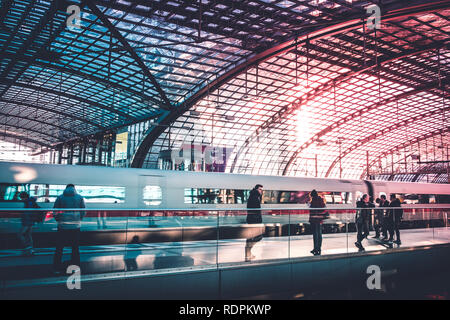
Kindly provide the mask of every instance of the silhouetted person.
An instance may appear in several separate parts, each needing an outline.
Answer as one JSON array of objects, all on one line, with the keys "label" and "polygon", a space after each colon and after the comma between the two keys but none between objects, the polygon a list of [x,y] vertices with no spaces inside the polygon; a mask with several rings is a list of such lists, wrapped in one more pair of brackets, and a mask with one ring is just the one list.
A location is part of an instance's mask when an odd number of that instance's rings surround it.
[{"label": "silhouetted person", "polygon": [[[388,239],[387,232],[388,228],[387,213],[385,209],[381,210],[380,208],[381,213],[382,211],[381,230],[383,237],[382,241],[383,240],[384,241]],[[385,208],[389,207],[390,203],[386,198],[386,195],[381,195],[380,198],[380,202],[379,207],[384,208]]]},{"label": "silhouetted person", "polygon": [[[72,250],[71,264],[76,265],[80,267],[80,259],[79,246],[81,221],[85,214],[85,211],[61,211],[54,214],[55,219],[58,223],[58,233],[55,253],[53,261],[55,272],[62,272],[62,255],[64,247],[67,245],[71,246]],[[85,208],[84,198],[77,193],[73,184],[68,184],[62,195],[58,196],[54,204],[54,208],[72,209],[73,208]]]},{"label": "silhouetted person", "polygon": [[[394,233],[395,231],[396,237],[396,241],[394,242],[399,245],[401,244],[399,227],[403,214],[403,209],[392,209],[390,210],[389,211],[389,233],[390,237],[389,238],[389,242],[393,242]],[[389,207],[394,208],[400,208],[401,204],[400,199],[396,198],[395,194],[391,194],[390,197],[391,202],[389,206]]]},{"label": "silhouetted person", "polygon": [[[311,253],[314,255],[321,255],[322,235],[322,224],[325,217],[324,210],[310,210],[309,220],[313,235],[313,241],[314,247]],[[311,199],[310,204],[310,208],[325,208],[326,206],[323,199],[319,196],[316,190],[312,190],[310,194]]]},{"label": "silhouetted person", "polygon": [[[33,226],[36,221],[36,212],[30,211],[23,211],[21,218],[21,222],[22,224],[18,236],[22,244],[23,248],[23,256],[32,256],[34,252],[33,248],[32,229]],[[36,197],[30,197],[27,192],[21,192],[19,196],[24,203],[24,208],[28,209],[33,208],[39,208],[36,202]]]},{"label": "silhouetted person", "polygon": [[[373,220],[374,210],[372,209],[373,210],[369,210],[369,215],[368,220],[369,224],[368,228],[370,232],[371,231],[374,230],[373,225]],[[369,208],[374,208],[376,207],[374,203],[374,199],[373,197],[369,197],[369,201],[368,204]]]},{"label": "silhouetted person", "polygon": [[[263,185],[257,184],[251,191],[247,203],[247,209],[260,209],[261,205],[263,190]],[[257,235],[257,236],[250,238],[246,240],[245,256],[246,262],[254,258],[251,252],[252,247],[259,241],[263,238],[262,234]],[[258,224],[262,223],[262,216],[260,210],[247,210],[247,215],[246,222],[249,224]]]},{"label": "silhouetted person", "polygon": [[[374,238],[379,239],[381,234],[382,224],[383,214],[383,210],[380,209],[376,209],[374,212],[374,226],[375,234]],[[380,198],[377,198],[375,201],[379,208],[381,202]]]},{"label": "silhouetted person", "polygon": [[365,238],[369,235],[368,220],[370,216],[369,196],[366,194],[364,194],[360,201],[357,202],[357,208],[361,208],[361,210],[357,210],[356,221],[355,221],[357,229],[357,242],[355,242],[355,246],[361,251],[365,250],[361,242]]}]

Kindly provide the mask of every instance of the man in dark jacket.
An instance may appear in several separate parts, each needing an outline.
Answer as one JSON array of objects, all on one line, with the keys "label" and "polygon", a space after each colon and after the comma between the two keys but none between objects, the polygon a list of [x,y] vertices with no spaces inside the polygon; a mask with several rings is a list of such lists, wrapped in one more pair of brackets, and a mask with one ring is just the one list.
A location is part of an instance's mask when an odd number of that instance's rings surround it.
[{"label": "man in dark jacket", "polygon": [[[317,255],[321,255],[322,235],[322,225],[323,221],[326,217],[325,210],[311,210],[310,213],[309,220],[311,228],[313,235],[313,243],[314,247],[311,253],[316,256]],[[310,194],[311,200],[310,204],[310,208],[325,208],[326,206],[323,199],[318,194],[316,190],[312,190]]]},{"label": "man in dark jacket", "polygon": [[355,221],[357,229],[357,242],[355,242],[355,246],[361,251],[365,250],[361,243],[363,239],[369,235],[368,220],[370,216],[369,196],[366,194],[364,194],[360,201],[357,202],[357,207],[362,209],[357,211],[356,221]]},{"label": "man in dark jacket", "polygon": [[[21,218],[22,225],[19,234],[19,238],[24,248],[23,253],[24,256],[32,256],[34,252],[33,251],[32,227],[36,221],[36,217],[37,213],[32,211],[24,211]],[[30,197],[27,192],[21,192],[19,196],[24,203],[24,208],[28,209],[40,207],[36,203],[36,197]]]},{"label": "man in dark jacket", "polygon": [[[62,211],[60,212],[55,212],[54,215],[55,219],[58,223],[58,236],[54,258],[54,268],[56,272],[61,272],[62,262],[62,254],[64,246],[68,243],[72,248],[72,258],[71,263],[80,267],[79,241],[80,233],[81,221],[85,213],[84,211]],[[79,208],[85,208],[84,198],[77,193],[73,184],[68,184],[62,195],[58,196],[54,204],[54,208],[62,208],[66,209]]]},{"label": "man in dark jacket", "polygon": [[[262,196],[263,190],[263,186],[259,184],[257,184],[250,192],[250,194],[247,203],[247,208],[250,209],[260,209],[261,207]],[[247,223],[262,223],[262,218],[260,210],[248,210],[247,213]]]},{"label": "man in dark jacket", "polygon": [[[263,190],[263,185],[257,184],[251,191],[247,203],[247,209],[260,209],[261,205]],[[251,250],[254,245],[263,238],[263,232],[264,231],[260,230],[258,235],[254,237],[249,238],[246,242],[245,255],[245,260],[248,261],[256,257],[252,255]],[[262,223],[262,216],[260,210],[247,210],[247,218],[246,220],[248,224],[258,224]],[[253,231],[253,227],[252,229],[249,231]]]},{"label": "man in dark jacket", "polygon": [[[389,242],[391,243],[393,242],[394,232],[396,233],[396,239],[395,244],[396,242],[399,246],[401,243],[400,236],[399,227],[403,214],[403,209],[393,209],[389,210],[389,235],[390,233]],[[397,198],[396,198],[395,194],[391,194],[390,199],[391,201],[389,207],[393,208],[397,208],[401,207],[401,203],[399,199]]]}]

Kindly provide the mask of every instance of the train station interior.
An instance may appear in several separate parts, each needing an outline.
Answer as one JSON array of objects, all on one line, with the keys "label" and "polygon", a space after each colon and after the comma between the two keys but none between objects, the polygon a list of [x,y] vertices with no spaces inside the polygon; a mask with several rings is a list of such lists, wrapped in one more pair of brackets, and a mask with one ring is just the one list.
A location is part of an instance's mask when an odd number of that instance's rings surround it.
[{"label": "train station interior", "polygon": [[[450,1],[446,0],[75,0],[1,0],[0,5],[0,299],[219,299],[271,299],[294,300],[335,299],[450,299],[450,78]],[[313,218],[314,189],[323,203],[320,220]],[[60,205],[64,196],[84,200],[80,206]],[[259,197],[258,206],[249,206],[252,193]],[[371,270],[381,278],[370,285]],[[64,269],[55,269],[56,261],[62,257]],[[381,209],[386,198],[388,205],[402,209]],[[413,288],[410,278],[420,279]]]}]

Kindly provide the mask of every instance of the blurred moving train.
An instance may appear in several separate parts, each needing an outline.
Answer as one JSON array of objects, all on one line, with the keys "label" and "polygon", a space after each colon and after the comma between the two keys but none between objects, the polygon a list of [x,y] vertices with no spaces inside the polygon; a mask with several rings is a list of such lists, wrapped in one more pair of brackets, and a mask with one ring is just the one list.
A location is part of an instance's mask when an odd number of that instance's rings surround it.
[{"label": "blurred moving train", "polygon": [[407,183],[384,181],[366,181],[354,180],[244,175],[238,174],[175,171],[166,171],[146,169],[122,168],[112,168],[92,166],[34,164],[13,162],[0,162],[0,208],[22,208],[23,206],[18,196],[20,192],[27,191],[32,196],[37,197],[39,205],[44,208],[52,206],[57,196],[63,192],[66,184],[75,183],[77,191],[85,198],[87,208],[168,209],[184,209],[245,208],[250,190],[257,184],[264,185],[263,208],[307,208],[308,194],[312,189],[316,189],[326,202],[328,208],[355,208],[357,200],[365,193],[376,198],[383,194],[389,198],[390,194],[395,194],[406,206],[421,207],[450,207],[450,184]]}]

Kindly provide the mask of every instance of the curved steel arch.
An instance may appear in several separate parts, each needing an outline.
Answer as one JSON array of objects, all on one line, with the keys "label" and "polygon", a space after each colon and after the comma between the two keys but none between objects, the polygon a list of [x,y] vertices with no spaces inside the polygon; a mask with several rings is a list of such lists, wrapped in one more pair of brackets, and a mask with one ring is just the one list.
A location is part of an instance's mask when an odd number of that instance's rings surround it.
[{"label": "curved steel arch", "polygon": [[72,100],[84,103],[90,106],[109,111],[110,112],[121,116],[131,121],[136,121],[136,119],[121,111],[89,100],[84,98],[79,97],[70,93],[62,92],[48,88],[33,85],[25,83],[13,83],[9,81],[5,80],[0,80],[0,84],[8,85],[26,88],[47,93],[53,94],[56,96],[62,96]]},{"label": "curved steel arch", "polygon": [[55,138],[55,140],[59,140],[54,144],[64,142],[62,141],[61,141],[59,137],[53,135],[47,134],[49,133],[39,131],[34,129],[20,127],[16,125],[12,124],[0,124],[0,126],[13,127],[13,128],[22,129],[33,132],[37,133],[44,136],[47,136]]},{"label": "curved steel arch", "polygon": [[69,128],[67,128],[47,122],[37,119],[35,119],[18,115],[13,114],[9,114],[1,112],[0,113],[0,117],[4,115],[7,119],[9,117],[13,118],[17,118],[30,121],[40,123],[38,124],[43,124],[60,129],[61,130],[69,132],[77,136],[82,137],[78,132],[74,131]]},{"label": "curved steel arch", "polygon": [[[369,167],[370,167],[382,158],[387,156],[402,149],[412,145],[419,142],[430,138],[435,136],[444,134],[445,133],[450,132],[450,126],[447,126],[446,128],[438,130],[420,137],[412,139],[397,146],[388,151],[382,153],[377,157],[369,163]],[[367,168],[368,170],[367,166],[363,171],[362,175],[360,177],[361,180],[365,178],[367,175]]]},{"label": "curved steel arch", "polygon": [[142,60],[128,42],[104,14],[96,5],[93,1],[86,1],[86,4],[91,11],[98,17],[111,33],[122,45],[126,50],[132,57],[142,70],[143,72],[151,82],[154,87],[158,92],[162,100],[165,104],[158,103],[160,104],[158,105],[164,109],[169,110],[174,109],[170,101],[150,71]]},{"label": "curved steel arch", "polygon": [[52,148],[52,145],[44,143],[40,141],[33,139],[25,137],[23,137],[20,135],[14,135],[9,133],[1,132],[0,131],[0,136],[8,137],[10,138],[19,140],[32,143],[43,147]]},{"label": "curved steel arch", "polygon": [[136,90],[131,87],[128,87],[121,84],[106,80],[106,79],[98,77],[93,74],[85,73],[79,70],[69,68],[56,65],[50,63],[37,60],[32,64],[41,66],[48,69],[52,69],[60,72],[64,72],[68,74],[72,74],[86,79],[104,84],[104,85],[119,89],[139,97],[144,100],[150,100],[157,104],[161,103],[153,97],[145,94],[145,93]]},{"label": "curved steel arch", "polygon": [[42,110],[67,117],[90,125],[101,129],[102,130],[107,130],[107,128],[100,125],[87,119],[76,116],[72,114],[54,110],[55,109],[39,106],[37,106],[29,102],[27,102],[19,100],[11,100],[3,98],[0,98],[0,102],[17,105],[19,106],[23,106],[40,110]]},{"label": "curved steel arch", "polygon": [[358,141],[348,148],[338,157],[333,161],[326,173],[325,178],[327,178],[336,164],[350,153],[355,150],[364,145],[374,140],[387,133],[398,129],[404,126],[410,125],[416,121],[422,120],[440,113],[450,110],[450,106],[443,109],[441,108],[427,113],[421,114],[413,118],[409,118],[409,119],[396,124],[378,131],[365,138]]},{"label": "curved steel arch", "polygon": [[[345,74],[327,82],[319,86],[315,89],[308,93],[303,97],[301,97],[281,110],[272,118],[263,123],[255,132],[253,136],[248,138],[255,139],[263,132],[263,130],[280,121],[285,116],[290,114],[296,110],[300,104],[305,104],[321,94],[330,90],[336,85],[341,84],[353,77],[376,68],[381,65],[405,58],[409,56],[419,54],[444,47],[448,47],[450,45],[443,43],[435,43],[435,44],[415,50],[411,50],[407,52],[403,52],[397,55],[387,57],[379,61],[378,64],[373,64],[369,66],[363,66],[359,69],[351,71]],[[322,135],[312,137],[313,141],[308,141],[296,151],[296,155],[297,155]],[[283,171],[283,176],[291,164],[291,160],[290,159],[287,166]],[[430,89],[426,86],[420,91],[427,91]],[[232,169],[234,169],[235,163],[233,163]],[[431,89],[436,87],[433,86]]]},{"label": "curved steel arch", "polygon": [[[294,36],[282,43],[260,53],[253,55],[246,60],[215,80],[204,86],[182,103],[179,107],[162,118],[160,123],[162,126],[155,127],[140,143],[132,159],[131,167],[142,167],[146,156],[151,147],[156,140],[164,131],[165,126],[172,124],[177,118],[181,116],[187,111],[196,103],[210,92],[215,90],[228,81],[244,72],[251,67],[290,50],[294,47],[307,41],[318,40],[331,35],[341,33],[358,27],[365,23],[359,14],[353,16],[349,16],[347,21],[334,25],[323,28],[322,26],[314,26],[310,31]],[[419,1],[412,1],[410,7],[406,8],[402,8],[397,3],[385,6],[384,9],[387,13],[382,17],[382,21],[388,21],[410,15],[414,15],[448,7],[447,1],[441,1],[430,3]]]},{"label": "curved steel arch", "polygon": [[375,103],[361,110],[356,111],[352,114],[331,124],[316,134],[296,150],[287,163],[283,170],[282,175],[286,175],[289,169],[299,154],[323,136],[335,129],[343,125],[347,122],[360,116],[364,113],[381,107],[387,104],[403,99],[421,92],[439,88],[439,81],[434,83],[430,84],[423,87],[414,89],[397,95],[383,100],[383,101]]},{"label": "curved steel arch", "polygon": [[[233,172],[239,156],[244,150],[253,140],[258,138],[264,131],[266,129],[282,120],[282,117],[293,112],[297,105],[301,103],[307,103],[321,93],[330,89],[336,79],[328,82],[314,90],[306,94],[306,97],[300,99],[282,109],[256,129],[253,135],[247,138],[238,151],[231,167],[230,172]],[[315,135],[302,145],[298,149],[291,157],[282,171],[282,175],[286,175],[287,172],[298,154],[309,146],[322,136],[344,124],[345,122],[361,115],[361,111],[356,111],[351,115],[332,124]],[[413,94],[438,88],[438,83],[414,89],[405,93],[400,94],[391,98],[385,99],[381,103],[377,103],[365,108],[365,112],[372,110],[386,104],[406,97]],[[341,83],[353,76],[347,73],[340,78],[339,82]],[[420,52],[412,52],[405,55],[400,55],[399,60],[405,56],[419,53]],[[434,45],[428,49],[419,51],[424,52],[436,49]],[[376,64],[370,67],[364,68],[363,71],[376,67]],[[355,71],[354,75],[361,73],[361,71]],[[391,58],[385,62],[393,61]]]}]

